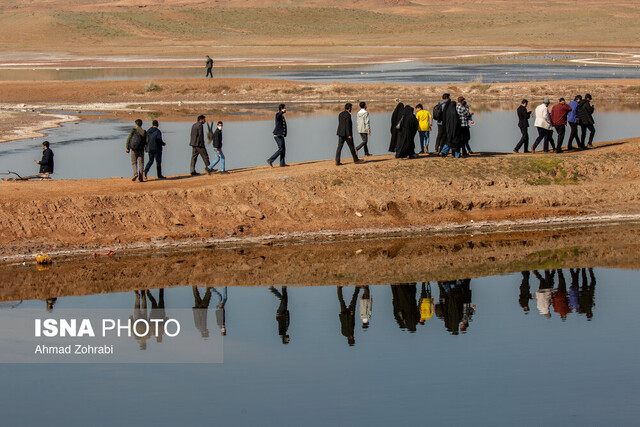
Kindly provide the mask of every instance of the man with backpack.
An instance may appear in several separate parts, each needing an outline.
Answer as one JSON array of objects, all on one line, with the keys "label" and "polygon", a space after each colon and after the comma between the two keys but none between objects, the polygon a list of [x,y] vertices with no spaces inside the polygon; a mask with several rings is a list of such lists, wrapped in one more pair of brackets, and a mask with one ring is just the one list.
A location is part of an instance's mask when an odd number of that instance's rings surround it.
[{"label": "man with backpack", "polygon": [[126,153],[130,153],[133,173],[132,181],[140,180],[138,181],[143,183],[144,154],[145,148],[148,143],[148,133],[141,127],[143,123],[141,119],[136,119],[135,122],[136,127],[131,130],[126,142]]}]

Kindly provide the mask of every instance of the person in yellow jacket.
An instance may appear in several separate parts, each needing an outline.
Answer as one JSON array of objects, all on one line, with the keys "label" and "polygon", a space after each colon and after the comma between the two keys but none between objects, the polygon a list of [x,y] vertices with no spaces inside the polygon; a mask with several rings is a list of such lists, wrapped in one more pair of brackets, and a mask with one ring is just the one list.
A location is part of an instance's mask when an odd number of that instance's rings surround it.
[{"label": "person in yellow jacket", "polygon": [[428,147],[430,139],[430,133],[432,125],[432,118],[431,113],[427,110],[423,109],[422,104],[417,104],[415,108],[416,110],[416,116],[419,125],[418,130],[420,141],[420,149],[419,153],[428,153]]},{"label": "person in yellow jacket", "polygon": [[426,320],[431,318],[433,315],[433,300],[431,294],[431,289],[429,283],[425,284],[424,281],[422,284],[420,300],[419,299],[420,320],[420,324],[424,324]]}]

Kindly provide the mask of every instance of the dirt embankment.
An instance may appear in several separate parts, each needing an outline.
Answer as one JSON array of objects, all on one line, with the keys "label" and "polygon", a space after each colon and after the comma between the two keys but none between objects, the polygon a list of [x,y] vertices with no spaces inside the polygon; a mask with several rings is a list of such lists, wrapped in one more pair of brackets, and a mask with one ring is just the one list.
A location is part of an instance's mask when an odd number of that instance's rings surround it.
[{"label": "dirt embankment", "polygon": [[206,243],[220,239],[247,239],[282,234],[337,232],[363,234],[376,230],[431,228],[459,224],[566,216],[593,216],[618,213],[640,214],[640,174],[635,161],[640,155],[640,139],[601,144],[597,149],[561,154],[498,155],[481,154],[465,159],[424,157],[414,160],[399,160],[386,156],[371,157],[365,164],[336,167],[329,161],[311,162],[282,169],[265,167],[236,170],[225,176],[175,177],[165,181],[132,182],[123,178],[37,182],[0,182],[0,256],[6,257],[43,251],[126,246],[151,247],[182,241]]},{"label": "dirt embankment", "polygon": [[303,286],[330,285],[377,285],[423,281],[450,280],[541,269],[584,267],[639,268],[640,258],[630,255],[639,253],[640,243],[637,238],[640,224],[629,225],[552,229],[523,232],[422,236],[400,239],[396,238],[300,245],[252,246],[239,249],[212,249],[146,254],[118,254],[111,257],[57,261],[47,269],[37,269],[34,264],[4,266],[0,271],[0,301],[25,300],[129,291],[144,288],[165,288],[175,286],[260,286],[292,285]]}]

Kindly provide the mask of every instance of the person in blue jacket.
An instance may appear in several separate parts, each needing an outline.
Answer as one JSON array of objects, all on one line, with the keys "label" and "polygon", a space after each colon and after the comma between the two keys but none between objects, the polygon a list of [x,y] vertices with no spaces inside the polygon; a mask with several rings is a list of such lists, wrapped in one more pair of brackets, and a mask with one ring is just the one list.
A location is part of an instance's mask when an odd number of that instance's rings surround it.
[{"label": "person in blue jacket", "polygon": [[156,164],[157,178],[161,180],[166,178],[163,176],[161,167],[163,147],[167,145],[163,140],[162,134],[158,127],[160,123],[156,120],[152,120],[152,126],[147,130],[148,138],[148,143],[146,147],[149,154],[149,158],[144,170],[144,179],[147,180],[147,175],[154,161]]},{"label": "person in blue jacket", "polygon": [[[576,95],[573,101],[570,102],[569,105],[572,109],[572,111],[568,113],[567,120],[569,124],[570,128],[570,134],[568,142],[567,150],[573,150],[577,148],[581,146],[580,140],[578,136],[578,115],[577,110],[578,104],[582,99],[582,95]],[[575,138],[577,147],[573,147],[572,143]]]}]

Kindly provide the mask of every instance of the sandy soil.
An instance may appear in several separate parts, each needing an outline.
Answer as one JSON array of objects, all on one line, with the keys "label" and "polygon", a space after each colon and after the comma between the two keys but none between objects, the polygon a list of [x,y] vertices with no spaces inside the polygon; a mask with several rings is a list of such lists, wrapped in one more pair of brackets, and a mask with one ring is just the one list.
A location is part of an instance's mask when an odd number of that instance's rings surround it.
[{"label": "sandy soil", "polygon": [[385,156],[371,157],[365,164],[336,167],[330,161],[310,162],[283,169],[264,167],[236,170],[225,176],[175,177],[165,181],[133,182],[129,179],[75,180],[0,183],[0,255],[7,259],[16,256],[73,249],[140,247],[163,247],[178,242],[207,244],[221,239],[267,241],[275,236],[295,238],[309,233],[321,238],[332,232],[360,235],[382,231],[425,230],[487,222],[557,217],[588,217],[609,214],[640,214],[640,173],[635,164],[640,151],[640,138],[625,140],[600,144],[597,149],[563,154],[497,155],[486,153],[463,159],[425,157],[415,160],[398,160]]}]

